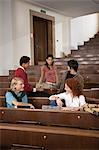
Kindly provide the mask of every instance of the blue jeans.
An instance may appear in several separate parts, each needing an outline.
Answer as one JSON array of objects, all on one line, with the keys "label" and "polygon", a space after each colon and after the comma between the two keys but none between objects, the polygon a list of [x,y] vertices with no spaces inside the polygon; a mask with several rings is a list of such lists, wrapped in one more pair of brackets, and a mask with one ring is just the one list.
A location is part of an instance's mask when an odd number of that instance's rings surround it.
[{"label": "blue jeans", "polygon": [[57,106],[56,100],[52,100],[51,99],[50,104],[52,107],[54,106]]}]

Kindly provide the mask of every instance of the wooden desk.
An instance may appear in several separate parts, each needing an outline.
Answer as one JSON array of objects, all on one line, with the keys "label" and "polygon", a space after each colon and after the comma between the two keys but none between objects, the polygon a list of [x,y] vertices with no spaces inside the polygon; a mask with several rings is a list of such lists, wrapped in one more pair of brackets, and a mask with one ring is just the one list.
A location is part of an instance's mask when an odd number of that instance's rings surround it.
[{"label": "wooden desk", "polygon": [[52,126],[58,126],[63,127],[61,126],[68,127],[82,128],[87,129],[99,129],[99,116],[95,116],[87,112],[81,111],[58,111],[53,109],[49,110],[35,109],[34,110],[30,109],[21,109],[19,108],[15,109],[10,109],[1,107],[0,110],[0,117],[2,121],[2,122],[13,123],[27,123],[43,125]]},{"label": "wooden desk", "polygon": [[33,147],[38,147],[38,149],[37,150],[41,149],[48,150],[66,150],[66,149],[70,150],[74,149],[79,150],[77,149],[82,150],[86,149],[89,150],[98,150],[99,146],[99,131],[88,130],[71,128],[59,127],[43,126],[27,124],[23,125],[24,124],[17,124],[1,123],[0,126],[1,138],[0,143],[2,150],[9,149],[11,148],[11,145],[16,144],[22,147],[27,147],[27,150],[31,150],[28,148],[31,148],[32,150],[36,148]]}]

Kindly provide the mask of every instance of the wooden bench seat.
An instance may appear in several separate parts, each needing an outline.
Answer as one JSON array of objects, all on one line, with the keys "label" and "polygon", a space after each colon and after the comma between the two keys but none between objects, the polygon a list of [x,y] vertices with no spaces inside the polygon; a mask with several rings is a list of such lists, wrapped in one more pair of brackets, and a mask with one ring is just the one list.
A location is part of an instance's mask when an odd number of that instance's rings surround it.
[{"label": "wooden bench seat", "polygon": [[0,82],[0,88],[9,88],[10,84],[10,82]]},{"label": "wooden bench seat", "polygon": [[99,88],[99,82],[85,82],[84,85],[84,89]]},{"label": "wooden bench seat", "polygon": [[[47,97],[29,97],[28,99],[29,103],[33,104],[34,105],[36,109],[41,109],[42,107],[42,105],[49,105],[50,102]],[[0,107],[5,107],[6,106],[5,97],[6,96],[0,96]]]},{"label": "wooden bench seat", "polygon": [[[27,70],[27,73],[30,75],[38,75],[36,74],[40,73],[41,69],[41,66],[39,65],[34,65],[36,66],[31,65]],[[15,70],[13,69],[14,70],[9,70],[9,76],[14,76]]]},{"label": "wooden bench seat", "polygon": [[99,84],[99,74],[82,74],[82,75],[84,79],[85,84],[86,83],[91,83],[89,82],[94,83],[98,82]]},{"label": "wooden bench seat", "polygon": [[[99,64],[93,64],[95,63],[91,64],[80,64],[79,67],[79,71],[82,70],[87,70],[85,71],[90,70],[99,70]],[[67,70],[67,61],[58,61],[56,64],[57,67],[59,71],[63,70]],[[32,75],[36,76],[34,75],[40,76],[40,72],[41,72],[39,68],[39,70],[35,70],[37,71],[33,70],[33,66],[30,66],[32,67],[27,70],[28,75]],[[11,76],[12,77],[14,73],[15,70],[9,70],[9,76]],[[41,66],[37,66],[37,69],[39,67],[40,68]],[[35,73],[33,72],[35,71]]]},{"label": "wooden bench seat", "polygon": [[[99,83],[99,74],[98,70],[96,74],[92,73],[94,74],[90,73],[86,73],[85,75],[84,71],[81,72],[79,71],[82,76],[83,76],[85,84],[86,83]],[[33,81],[35,86],[35,83],[39,81],[40,77],[41,76],[35,76],[37,75],[32,76],[34,75],[29,75],[29,82],[32,82],[33,84]],[[59,82],[61,78],[63,73],[64,73],[65,70],[60,70],[62,71],[58,74],[59,78]],[[88,72],[88,71],[87,70],[87,72]]]},{"label": "wooden bench seat", "polygon": [[35,108],[40,109],[42,108],[42,105],[49,105],[50,103],[49,99],[46,97],[29,97],[28,99],[30,103],[34,105]]},{"label": "wooden bench seat", "polygon": [[0,96],[0,107],[5,107],[5,105],[6,107],[5,96]]},{"label": "wooden bench seat", "polygon": [[36,149],[41,150],[54,150],[59,149],[63,150],[68,149],[72,150],[77,149],[75,150],[84,149],[91,149],[98,150],[99,138],[99,131],[88,130],[71,128],[57,127],[43,126],[39,126],[28,124],[24,125],[20,124],[2,123],[0,125],[1,138],[0,143],[2,150],[9,149],[11,149],[16,150],[17,148],[21,150],[21,149],[30,150]]},{"label": "wooden bench seat", "polygon": [[[42,105],[49,105],[50,103],[50,102],[47,97],[29,97],[28,99],[30,103],[32,103],[35,107],[37,109],[41,109],[42,107]],[[84,91],[84,95],[86,96],[86,102],[88,103],[92,103],[99,104],[99,96],[97,92],[95,91],[97,93],[95,93],[91,91]],[[1,106],[5,107],[6,106],[5,97],[6,96],[0,96],[0,107],[3,107]]]},{"label": "wooden bench seat", "polygon": [[90,104],[99,104],[99,98],[96,98],[86,97],[86,102]]},{"label": "wooden bench seat", "polygon": [[0,82],[9,82],[9,76],[0,76]]},{"label": "wooden bench seat", "polygon": [[10,88],[0,88],[0,96],[4,96],[5,94],[9,89]]},{"label": "wooden bench seat", "polygon": [[91,89],[85,89],[83,90],[83,94],[87,97],[99,99],[99,88],[93,88]]},{"label": "wooden bench seat", "polygon": [[[92,66],[89,67],[89,70],[86,66],[85,64],[82,69],[81,67],[81,71],[80,69],[78,70],[79,72],[84,78],[85,84],[86,82],[91,83],[97,83],[98,82],[99,84],[99,69],[96,69],[96,66],[92,71],[92,67],[91,69]],[[38,82],[40,78],[40,75],[28,75],[29,77],[29,82]],[[66,71],[66,69],[62,69],[64,68],[58,70],[58,74],[59,78],[61,78],[62,74]],[[84,67],[85,65],[85,69],[84,71]],[[10,78],[12,78],[11,76]],[[58,80],[60,81],[60,79]]]}]

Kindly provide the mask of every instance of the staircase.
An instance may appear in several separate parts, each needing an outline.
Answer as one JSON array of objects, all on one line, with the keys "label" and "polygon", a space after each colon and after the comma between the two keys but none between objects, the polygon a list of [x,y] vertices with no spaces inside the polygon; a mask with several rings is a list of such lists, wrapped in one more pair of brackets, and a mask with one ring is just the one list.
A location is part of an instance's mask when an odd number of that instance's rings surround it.
[{"label": "staircase", "polygon": [[99,32],[92,38],[90,38],[90,40],[86,42],[84,42],[84,45],[78,46],[78,50],[71,50],[71,53],[73,57],[75,57],[77,56],[75,55],[79,55],[76,57],[85,57],[86,58],[87,57],[88,58],[92,57],[90,58],[94,58],[94,57],[99,60]]},{"label": "staircase", "polygon": [[87,87],[85,88],[92,87],[90,88],[97,87],[99,88],[99,32],[92,38],[90,38],[90,40],[86,42],[84,42],[84,45],[80,46],[78,46],[78,50],[71,50],[71,56],[72,58],[77,60],[80,65],[79,66],[79,70],[83,77],[84,77],[85,81]]}]

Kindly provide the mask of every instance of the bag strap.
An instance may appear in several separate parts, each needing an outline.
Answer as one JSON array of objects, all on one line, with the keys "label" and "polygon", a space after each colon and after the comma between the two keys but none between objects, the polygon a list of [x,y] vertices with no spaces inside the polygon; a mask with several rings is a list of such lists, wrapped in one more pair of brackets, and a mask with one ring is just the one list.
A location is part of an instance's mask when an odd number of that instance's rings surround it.
[{"label": "bag strap", "polygon": [[20,96],[18,97],[15,93],[15,92],[11,90],[7,91],[10,92],[15,98],[18,102],[22,102],[22,98],[25,96],[25,92],[21,92]]}]

